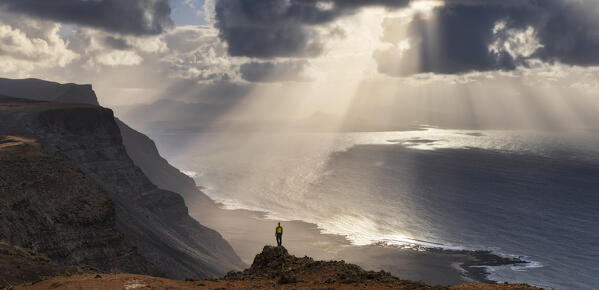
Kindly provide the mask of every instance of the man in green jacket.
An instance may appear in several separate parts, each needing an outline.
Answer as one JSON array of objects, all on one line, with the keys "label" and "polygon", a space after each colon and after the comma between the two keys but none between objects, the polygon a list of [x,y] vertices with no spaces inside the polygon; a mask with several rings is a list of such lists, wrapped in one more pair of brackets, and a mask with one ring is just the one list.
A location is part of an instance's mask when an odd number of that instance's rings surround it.
[{"label": "man in green jacket", "polygon": [[280,224],[280,222],[279,222],[275,230],[275,238],[276,236],[277,244],[278,246],[282,246],[282,239],[283,229]]}]

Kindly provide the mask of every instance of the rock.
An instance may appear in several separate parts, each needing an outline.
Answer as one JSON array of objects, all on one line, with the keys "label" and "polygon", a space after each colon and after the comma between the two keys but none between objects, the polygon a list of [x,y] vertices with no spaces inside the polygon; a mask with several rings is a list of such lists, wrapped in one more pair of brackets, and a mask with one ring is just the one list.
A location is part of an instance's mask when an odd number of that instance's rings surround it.
[{"label": "rock", "polygon": [[0,240],[0,289],[8,288],[9,290],[12,286],[27,282],[33,282],[33,284],[41,280],[45,277],[49,277],[66,273],[74,270],[75,268],[56,264],[52,262],[45,256],[28,249],[12,245],[6,242]]},{"label": "rock", "polygon": [[286,284],[297,283],[298,281],[296,277],[285,274],[284,274],[279,278],[278,283],[281,284]]},{"label": "rock", "polygon": [[[183,279],[187,277],[195,278],[218,277],[230,270],[241,269],[244,265],[229,244],[215,231],[205,227],[189,216],[183,199],[179,194],[157,188],[130,159],[122,142],[122,137],[111,110],[91,105],[50,103],[4,98],[0,98],[0,134],[20,136],[36,140],[47,154],[67,161],[76,166],[89,178],[103,189],[115,206],[115,218],[117,230],[124,234],[125,240],[134,246],[139,254],[152,264],[160,272],[172,278]],[[17,208],[28,207],[27,200],[17,200],[11,205]],[[29,242],[34,242],[37,237],[31,234]]]},{"label": "rock", "polygon": [[116,228],[115,215],[115,206],[104,190],[89,178],[77,167],[64,159],[50,155],[34,140],[15,137],[0,137],[0,202],[0,238],[11,244],[32,250],[44,254],[53,261],[65,265],[90,265],[103,270],[118,268],[136,273],[157,273],[145,259],[138,255],[135,249]]},{"label": "rock", "polygon": [[343,261],[315,261],[309,257],[305,257],[299,258],[289,254],[287,250],[283,247],[265,246],[262,251],[255,258],[250,268],[240,272],[231,272],[224,276],[224,280],[249,280],[272,279],[278,279],[279,283],[296,283],[299,275],[307,275],[311,277],[315,275],[321,277],[319,282],[330,284],[338,282],[349,284],[363,283],[367,281],[388,282],[394,283],[400,280],[389,273],[381,272],[366,271],[354,264],[348,264]]},{"label": "rock", "polygon": [[199,191],[194,180],[171,165],[159,153],[154,141],[145,135],[133,129],[119,119],[115,119],[122,135],[122,140],[129,156],[132,160],[144,173],[153,184],[162,189],[178,193],[184,198],[187,204],[191,202],[202,203],[203,206],[211,206],[216,207],[215,203],[207,196],[203,192]]}]

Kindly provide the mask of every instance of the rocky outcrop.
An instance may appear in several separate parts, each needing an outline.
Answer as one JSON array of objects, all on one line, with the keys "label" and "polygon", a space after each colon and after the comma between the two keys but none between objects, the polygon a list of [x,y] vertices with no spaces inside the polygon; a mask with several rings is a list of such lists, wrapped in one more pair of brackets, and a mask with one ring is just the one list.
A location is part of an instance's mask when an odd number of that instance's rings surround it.
[{"label": "rocky outcrop", "polygon": [[[375,272],[373,271],[366,271],[357,265],[345,263],[344,261],[316,261],[308,256],[300,258],[290,255],[284,247],[265,246],[262,252],[256,256],[250,268],[240,272],[230,272],[223,278],[226,280],[258,280],[279,279],[279,281],[287,283],[296,282],[304,276],[325,276],[319,278],[325,283],[334,283],[338,282],[349,284],[363,283],[369,281],[375,281],[381,283],[405,283],[406,281],[401,280],[384,271]],[[425,286],[425,284],[420,282],[415,282],[416,286]]]},{"label": "rocky outcrop", "polygon": [[71,287],[87,289],[130,289],[134,288],[153,289],[370,289],[441,290],[471,290],[475,289],[496,290],[539,290],[540,288],[523,284],[493,284],[471,283],[454,286],[432,286],[423,282],[400,279],[384,271],[365,271],[359,266],[341,261],[316,261],[309,257],[299,258],[289,254],[285,248],[279,247],[265,246],[262,252],[257,255],[250,269],[240,272],[231,272],[221,279],[199,280],[188,279],[182,281],[139,275],[125,274],[107,275],[87,274],[75,275],[67,277],[56,277],[36,283],[20,285],[14,289],[46,289],[50,288],[71,289]]},{"label": "rocky outcrop", "polygon": [[5,240],[10,244],[43,253],[53,261],[63,265],[88,265],[104,271],[115,269],[136,273],[158,273],[140,256],[132,245],[125,241],[123,234],[116,229],[114,205],[104,190],[90,179],[79,168],[59,157],[48,155],[34,140],[8,136],[0,137],[0,205],[0,240]]},{"label": "rocky outcrop", "polygon": [[63,84],[35,79],[12,79],[0,78],[0,94],[13,97],[48,101],[68,103],[82,103],[98,105],[98,102],[95,94],[90,84],[80,85],[71,83]]},{"label": "rocky outcrop", "polygon": [[385,271],[366,271],[359,266],[341,261],[318,261],[306,256],[301,258],[290,255],[284,247],[265,246],[262,252],[256,256],[250,268],[240,272],[230,272],[222,279],[228,281],[243,281],[250,285],[254,285],[258,281],[276,281],[276,288],[303,288],[304,285],[308,285],[312,288],[323,288],[388,289],[492,289],[540,289],[526,284],[510,285],[468,284],[449,287],[445,286],[432,286],[420,281],[411,281],[398,278]]},{"label": "rocky outcrop", "polygon": [[0,134],[21,136],[37,140],[45,150],[54,156],[62,157],[76,165],[106,192],[116,207],[116,227],[125,235],[125,239],[137,247],[140,254],[156,267],[160,271],[172,278],[185,278],[214,277],[219,276],[230,270],[245,267],[227,242],[215,231],[203,226],[189,216],[182,197],[174,192],[163,190],[155,186],[132,161],[122,143],[122,137],[111,110],[91,105],[36,102],[19,102],[14,100],[0,104]]}]

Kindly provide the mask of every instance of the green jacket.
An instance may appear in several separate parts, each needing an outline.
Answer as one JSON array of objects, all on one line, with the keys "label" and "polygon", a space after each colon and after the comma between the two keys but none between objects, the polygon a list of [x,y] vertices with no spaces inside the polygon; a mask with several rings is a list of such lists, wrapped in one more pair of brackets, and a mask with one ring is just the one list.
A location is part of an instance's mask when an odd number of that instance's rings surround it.
[{"label": "green jacket", "polygon": [[282,234],[283,232],[283,228],[281,226],[277,226],[275,230],[275,234]]}]

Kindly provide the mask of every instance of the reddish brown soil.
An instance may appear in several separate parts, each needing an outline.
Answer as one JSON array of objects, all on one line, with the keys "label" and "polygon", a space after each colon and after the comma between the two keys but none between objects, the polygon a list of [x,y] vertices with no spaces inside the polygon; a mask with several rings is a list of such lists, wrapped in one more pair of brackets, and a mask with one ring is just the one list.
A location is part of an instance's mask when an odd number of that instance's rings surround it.
[{"label": "reddish brown soil", "polygon": [[501,284],[494,285],[488,284],[467,284],[449,287],[433,287],[425,285],[394,283],[389,284],[385,283],[368,282],[359,284],[325,283],[317,281],[303,281],[287,284],[281,284],[274,280],[233,281],[217,280],[184,281],[130,274],[85,274],[81,275],[55,277],[41,282],[24,284],[12,289],[25,289],[29,290],[40,289],[87,289],[91,290],[116,289],[210,289],[457,289],[461,290],[472,289],[489,289],[496,290],[505,289],[514,290],[539,289],[531,286],[513,284],[509,285]]}]

